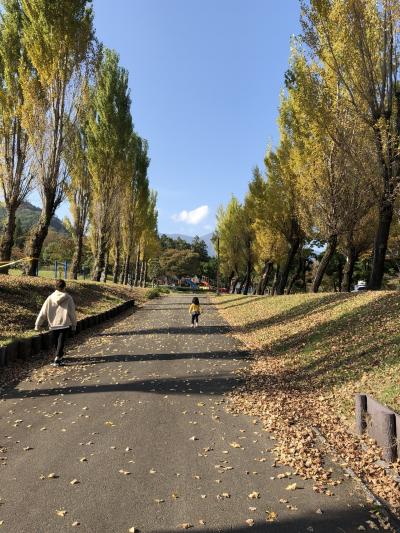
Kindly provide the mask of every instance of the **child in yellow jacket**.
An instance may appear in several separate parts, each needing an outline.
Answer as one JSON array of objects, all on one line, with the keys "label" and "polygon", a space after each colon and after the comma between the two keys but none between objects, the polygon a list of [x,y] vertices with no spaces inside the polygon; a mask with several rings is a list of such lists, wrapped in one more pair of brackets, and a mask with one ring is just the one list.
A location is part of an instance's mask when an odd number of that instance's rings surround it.
[{"label": "child in yellow jacket", "polygon": [[198,297],[194,297],[190,306],[189,311],[190,316],[191,314],[192,320],[191,327],[197,327],[198,325],[198,317],[200,316],[201,312],[199,301]]}]

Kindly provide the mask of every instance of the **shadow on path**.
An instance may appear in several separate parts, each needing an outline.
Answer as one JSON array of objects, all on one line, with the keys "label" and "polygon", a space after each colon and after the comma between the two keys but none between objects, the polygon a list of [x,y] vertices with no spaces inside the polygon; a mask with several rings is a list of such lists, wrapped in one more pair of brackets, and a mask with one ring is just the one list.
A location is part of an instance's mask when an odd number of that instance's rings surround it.
[{"label": "shadow on path", "polygon": [[[366,531],[370,527],[365,523],[366,517],[365,509],[361,509],[343,510],[327,513],[327,516],[322,516],[307,514],[302,516],[297,515],[291,519],[279,519],[279,512],[278,519],[274,522],[261,522],[256,520],[250,530],[253,533],[306,533],[310,531],[317,533],[357,533],[359,525],[364,525]],[[243,533],[249,530],[249,526],[232,526],[227,528],[216,528],[210,529],[206,527],[200,529],[205,533]],[[176,533],[176,529],[171,530],[164,529],[162,530],[153,530],[149,533]],[[378,525],[378,521],[373,520],[376,524],[376,530],[381,530]],[[195,528],[191,531],[201,531]]]},{"label": "shadow on path", "polygon": [[154,361],[170,361],[186,359],[205,359],[228,360],[247,360],[250,356],[250,352],[243,350],[236,351],[217,351],[178,353],[152,353],[140,355],[114,355],[94,356],[65,358],[64,361],[68,367],[77,364],[81,365],[88,364],[108,363],[119,362],[131,362]]},{"label": "shadow on path", "polygon": [[197,335],[222,334],[231,332],[233,328],[227,325],[211,326],[201,325],[196,328],[191,328],[189,324],[187,327],[179,327],[175,326],[171,327],[158,327],[146,329],[132,330],[131,331],[102,333],[95,335],[97,337],[110,337],[127,336],[154,335],[163,334],[178,335],[182,334]]},{"label": "shadow on path", "polygon": [[222,394],[232,390],[242,384],[244,380],[240,377],[234,377],[232,373],[204,374],[200,377],[186,376],[166,378],[160,378],[140,380],[116,384],[82,385],[84,386],[61,387],[49,389],[15,390],[5,394],[4,397],[8,399],[13,398],[50,396],[62,394],[64,395],[90,393],[100,393],[141,392],[150,392],[162,394],[179,394],[184,393],[201,394]]}]

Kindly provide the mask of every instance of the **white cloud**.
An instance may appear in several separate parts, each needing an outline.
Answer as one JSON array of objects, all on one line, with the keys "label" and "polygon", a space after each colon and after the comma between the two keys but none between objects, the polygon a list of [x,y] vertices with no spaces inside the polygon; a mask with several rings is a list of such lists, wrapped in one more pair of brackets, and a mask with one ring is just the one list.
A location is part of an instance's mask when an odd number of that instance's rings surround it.
[{"label": "white cloud", "polygon": [[190,211],[184,210],[179,213],[172,216],[172,219],[176,222],[183,222],[194,225],[198,224],[207,217],[209,212],[209,208],[206,204],[195,209]]}]

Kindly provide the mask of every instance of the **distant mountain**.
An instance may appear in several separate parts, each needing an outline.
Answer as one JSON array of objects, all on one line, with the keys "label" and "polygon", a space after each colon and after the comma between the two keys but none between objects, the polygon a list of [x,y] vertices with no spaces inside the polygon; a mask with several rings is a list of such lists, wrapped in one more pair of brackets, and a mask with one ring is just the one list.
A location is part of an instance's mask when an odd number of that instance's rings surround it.
[{"label": "distant mountain", "polygon": [[[23,202],[17,211],[17,219],[20,220],[23,232],[26,233],[38,220],[40,215],[41,209],[35,206],[28,202]],[[55,216],[51,219],[50,227],[58,233],[64,234],[68,233],[63,223],[59,218]],[[0,224],[6,215],[6,211],[3,205],[0,202]]]},{"label": "distant mountain", "polygon": [[[203,240],[204,240],[207,246],[208,252],[211,257],[214,257],[216,254],[211,240],[212,238],[213,233],[208,233],[208,234],[200,236],[198,237]],[[180,238],[190,244],[192,243],[194,237],[182,234],[176,234],[166,234],[169,238],[175,239]]]}]

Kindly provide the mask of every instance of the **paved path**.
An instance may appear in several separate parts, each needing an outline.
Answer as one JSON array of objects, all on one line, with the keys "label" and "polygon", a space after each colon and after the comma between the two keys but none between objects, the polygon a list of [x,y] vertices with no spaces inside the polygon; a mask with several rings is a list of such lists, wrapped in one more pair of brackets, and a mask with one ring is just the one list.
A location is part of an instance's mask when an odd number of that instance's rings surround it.
[{"label": "paved path", "polygon": [[[125,317],[77,338],[69,353],[69,366],[56,370],[47,365],[34,372],[30,378],[8,392],[0,404],[0,445],[5,448],[0,455],[0,532],[21,533],[54,533],[78,530],[90,533],[125,533],[134,527],[142,533],[179,531],[182,524],[192,524],[192,531],[223,532],[241,532],[249,529],[250,520],[254,520],[253,532],[353,532],[369,518],[363,494],[347,479],[332,498],[312,492],[312,483],[294,477],[276,479],[290,469],[274,465],[271,449],[274,444],[256,419],[226,413],[223,393],[238,384],[237,370],[246,364],[246,351],[227,333],[228,329],[211,304],[205,305],[200,327],[194,330],[189,327],[189,296],[164,297]],[[277,521],[266,523],[267,512],[277,513]],[[285,487],[296,482],[301,489],[288,492]]]}]

